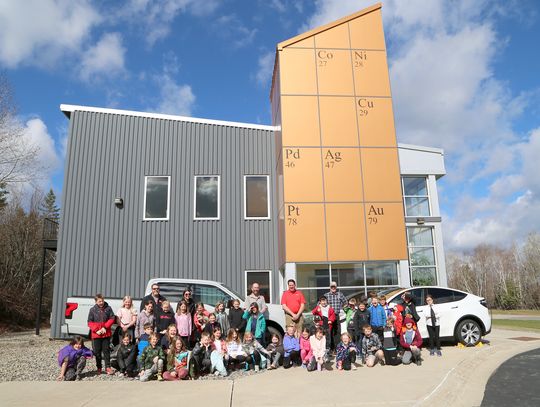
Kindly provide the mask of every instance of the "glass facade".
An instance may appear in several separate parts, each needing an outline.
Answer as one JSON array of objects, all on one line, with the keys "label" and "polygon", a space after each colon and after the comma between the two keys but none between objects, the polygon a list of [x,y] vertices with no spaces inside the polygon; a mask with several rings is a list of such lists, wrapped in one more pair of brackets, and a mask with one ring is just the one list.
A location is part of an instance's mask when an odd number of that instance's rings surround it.
[{"label": "glass facade", "polygon": [[407,227],[408,246],[410,263],[411,279],[412,285],[437,285],[437,268],[433,235],[433,227]]},{"label": "glass facade", "polygon": [[397,287],[399,284],[397,262],[364,262],[362,263],[296,264],[297,288],[303,292],[307,302],[306,310],[308,311],[315,307],[319,298],[329,291],[329,286],[331,281],[336,281],[341,292],[348,298],[359,298],[366,295],[370,291],[379,291],[386,288],[393,287]]},{"label": "glass facade", "polygon": [[429,197],[426,177],[402,177],[405,207],[406,216],[430,216],[430,210]]}]

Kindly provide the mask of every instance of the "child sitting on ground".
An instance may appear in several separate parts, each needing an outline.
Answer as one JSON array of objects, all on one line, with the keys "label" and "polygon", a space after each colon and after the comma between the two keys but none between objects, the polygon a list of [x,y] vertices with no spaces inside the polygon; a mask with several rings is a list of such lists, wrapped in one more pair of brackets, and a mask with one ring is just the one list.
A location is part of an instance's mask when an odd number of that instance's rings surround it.
[{"label": "child sitting on ground", "polygon": [[189,350],[188,352],[183,341],[180,337],[177,337],[173,343],[171,343],[167,357],[167,370],[163,374],[163,379],[167,381],[172,381],[185,379],[188,375]]},{"label": "child sitting on ground", "polygon": [[379,361],[381,365],[384,365],[384,354],[382,350],[382,345],[378,335],[373,333],[371,325],[364,325],[363,328],[362,350],[364,361],[367,367],[372,367]]},{"label": "child sitting on ground", "polygon": [[136,359],[137,353],[137,346],[132,341],[132,337],[130,333],[126,332],[122,337],[119,344],[115,349],[116,359],[111,360],[112,367],[118,371],[119,376],[135,377],[137,374],[137,363]]},{"label": "child sitting on ground", "polygon": [[250,308],[245,311],[243,315],[243,319],[247,320],[245,331],[253,333],[254,338],[264,347],[264,337],[266,329],[266,321],[263,314],[259,312],[259,307],[257,303],[253,302],[250,306]]},{"label": "child sitting on ground", "polygon": [[404,326],[401,333],[400,338],[400,343],[404,350],[402,358],[402,363],[406,365],[410,364],[413,359],[419,367],[422,361],[421,354],[422,338],[412,318],[406,317],[404,320]]},{"label": "child sitting on ground", "polygon": [[326,357],[326,339],[324,335],[324,331],[322,327],[317,327],[314,335],[309,338],[312,354],[312,358],[308,366],[308,371],[312,371],[315,370],[315,366],[321,372],[323,369]]},{"label": "child sitting on ground", "polygon": [[247,354],[243,351],[240,339],[239,334],[234,328],[230,328],[226,340],[226,344],[228,359],[228,369],[234,370],[238,368],[241,364],[246,362]]},{"label": "child sitting on ground", "polygon": [[266,349],[270,353],[269,359],[271,362],[270,367],[269,365],[268,370],[275,369],[279,366],[281,357],[283,356],[284,352],[283,346],[280,342],[280,337],[276,334],[272,334],[271,338],[271,342]]},{"label": "child sitting on ground", "polygon": [[244,340],[242,346],[243,351],[247,354],[246,364],[246,370],[249,370],[253,365],[255,370],[257,373],[260,369],[263,354],[267,357],[271,357],[269,353],[254,337],[252,332],[246,331],[244,334]]},{"label": "child sitting on ground", "polygon": [[71,340],[70,344],[64,347],[59,351],[58,358],[58,362],[61,369],[60,374],[57,379],[60,381],[68,381],[81,380],[81,375],[86,365],[86,359],[90,359],[93,355],[91,350],[84,346],[84,341],[82,337],[77,336]]},{"label": "child sitting on ground", "polygon": [[164,351],[166,355],[167,354],[169,353],[169,348],[170,344],[174,342],[176,340],[177,334],[177,329],[173,319],[173,323],[167,327],[165,334],[161,337],[160,344]]},{"label": "child sitting on ground", "polygon": [[310,340],[310,333],[311,335],[310,328],[304,327],[301,335],[299,339],[300,345],[300,356],[303,368],[307,368],[310,361],[311,361],[313,354],[311,349]]},{"label": "child sitting on ground", "polygon": [[196,363],[195,376],[202,375],[214,372],[216,375],[227,376],[227,372],[223,360],[223,355],[220,350],[216,350],[209,332],[202,332],[200,340],[195,346],[192,352],[192,356]]},{"label": "child sitting on ground", "polygon": [[397,337],[396,332],[394,326],[394,319],[390,318],[385,322],[387,322],[383,332],[383,342],[382,342],[384,357],[385,364],[394,366],[400,364],[402,360],[398,357],[397,344]]},{"label": "child sitting on ground", "polygon": [[150,380],[153,376],[157,374],[157,381],[163,381],[162,372],[163,372],[165,356],[162,348],[158,344],[158,333],[152,333],[150,336],[150,344],[143,350],[141,357],[142,369],[140,373],[140,381],[145,382]]},{"label": "child sitting on ground", "polygon": [[357,358],[360,354],[360,350],[358,349],[357,345],[352,342],[350,337],[348,333],[343,333],[341,336],[341,341],[336,348],[336,366],[338,370],[356,370],[357,368],[354,364]]},{"label": "child sitting on ground", "polygon": [[300,353],[300,348],[299,339],[295,335],[296,329],[294,325],[288,325],[286,333],[283,340],[284,357],[283,362],[283,366],[286,370],[294,365],[298,366],[301,364]]}]

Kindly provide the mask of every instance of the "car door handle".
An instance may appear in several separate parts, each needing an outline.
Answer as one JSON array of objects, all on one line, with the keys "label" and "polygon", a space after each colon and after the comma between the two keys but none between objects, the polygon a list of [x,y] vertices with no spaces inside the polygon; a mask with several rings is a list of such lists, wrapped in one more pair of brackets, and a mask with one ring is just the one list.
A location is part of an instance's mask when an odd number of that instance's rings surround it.
[{"label": "car door handle", "polygon": [[456,309],[460,307],[458,306],[455,306],[451,307],[451,309]]},{"label": "car door handle", "polygon": [[418,313],[422,313],[424,311],[422,310],[417,310]]}]

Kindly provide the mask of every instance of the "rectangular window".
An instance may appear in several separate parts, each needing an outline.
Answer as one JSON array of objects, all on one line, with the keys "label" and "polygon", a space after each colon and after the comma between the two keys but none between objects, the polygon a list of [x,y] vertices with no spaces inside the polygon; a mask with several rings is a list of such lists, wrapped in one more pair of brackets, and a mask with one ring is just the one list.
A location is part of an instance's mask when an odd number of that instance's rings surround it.
[{"label": "rectangular window", "polygon": [[216,220],[220,218],[220,177],[215,175],[210,176],[195,176],[195,187],[194,220]]},{"label": "rectangular window", "polygon": [[244,178],[244,196],[245,200],[244,205],[244,215],[245,219],[270,219],[270,202],[269,175],[246,175]]},{"label": "rectangular window", "polygon": [[427,181],[426,177],[403,177],[402,180],[405,205],[406,216],[430,216],[429,193],[428,195]]},{"label": "rectangular window", "polygon": [[144,213],[143,220],[169,220],[169,206],[170,176],[145,176],[145,183],[144,208]]},{"label": "rectangular window", "polygon": [[[263,295],[267,304],[271,302],[271,271],[267,270],[246,270],[246,288],[245,293],[247,297],[251,292],[251,285],[255,282],[259,284],[260,288],[260,294]],[[247,306],[250,304],[246,304],[246,308]]]},{"label": "rectangular window", "polygon": [[410,267],[412,284],[416,286],[425,285],[437,285],[437,271],[433,231],[432,227],[407,227],[407,232],[409,255]]}]

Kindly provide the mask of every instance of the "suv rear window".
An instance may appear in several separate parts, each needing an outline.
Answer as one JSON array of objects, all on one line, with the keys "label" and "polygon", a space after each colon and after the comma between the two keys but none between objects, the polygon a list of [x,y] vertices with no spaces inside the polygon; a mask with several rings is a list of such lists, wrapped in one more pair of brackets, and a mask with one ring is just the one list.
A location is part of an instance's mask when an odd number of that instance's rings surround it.
[{"label": "suv rear window", "polygon": [[427,291],[427,294],[429,294],[433,297],[434,301],[435,304],[439,304],[451,302],[455,301],[454,296],[454,291],[452,290],[440,288],[430,288],[425,290]]}]

